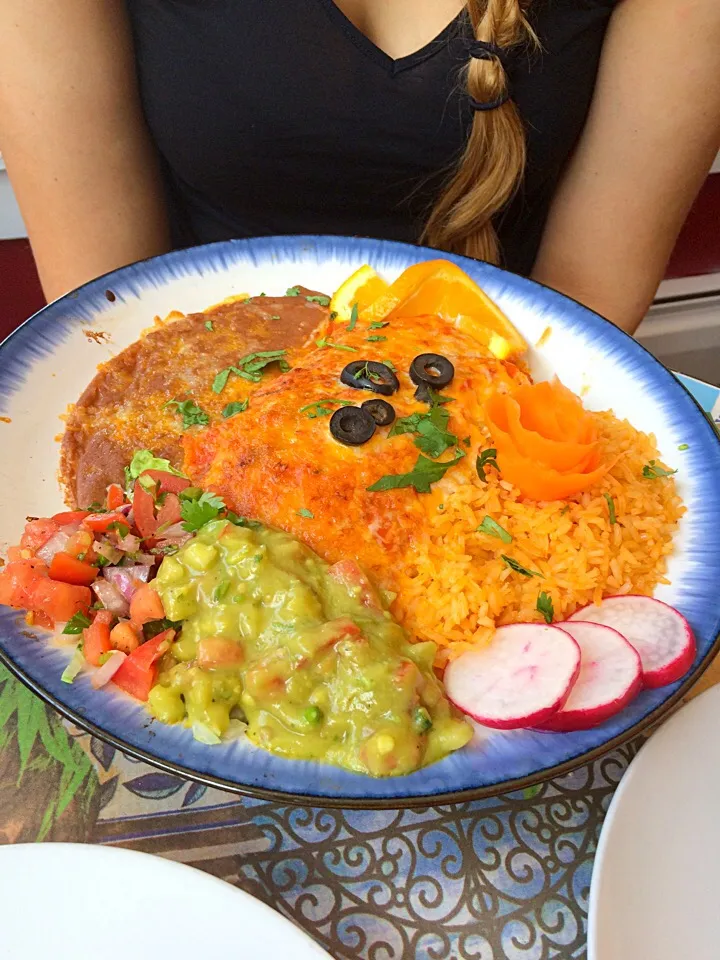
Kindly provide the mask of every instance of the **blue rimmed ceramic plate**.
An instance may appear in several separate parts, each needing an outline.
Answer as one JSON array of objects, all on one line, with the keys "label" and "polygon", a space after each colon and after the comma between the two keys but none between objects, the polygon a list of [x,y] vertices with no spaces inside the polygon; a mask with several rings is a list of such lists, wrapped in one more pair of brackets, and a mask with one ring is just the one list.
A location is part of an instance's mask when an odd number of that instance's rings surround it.
[{"label": "blue rimmed ceramic plate", "polygon": [[[717,650],[720,627],[720,442],[706,418],[683,386],[636,342],[581,306],[541,286],[482,263],[451,256],[494,298],[532,345],[549,327],[552,331],[530,355],[533,372],[541,380],[555,373],[593,409],[612,409],[640,430],[655,433],[663,460],[678,467],[677,483],[687,506],[669,566],[671,585],[659,588],[656,595],[679,609],[693,625],[700,649],[691,675],[681,684],[642,693],[621,715],[588,732],[548,736],[527,731],[479,735],[468,747],[410,776],[377,780],[315,763],[283,760],[241,741],[211,747],[194,741],[190,731],[153,722],[143,707],[119,693],[93,690],[86,677],[66,685],[59,680],[69,653],[32,634],[17,613],[0,607],[0,656],[15,673],[62,713],[120,749],[176,773],[228,789],[264,796],[284,795],[346,807],[415,805],[509,791],[561,772],[626,739],[662,715],[702,671]],[[390,281],[412,263],[437,257],[436,251],[388,242],[344,238],[292,237],[229,242],[182,251],[124,268],[91,283],[43,309],[0,346],[0,450],[0,549],[18,540],[26,514],[49,515],[62,508],[57,476],[61,417],[95,374],[97,364],[128,346],[153,319],[173,311],[194,312],[241,292],[282,294],[291,282],[330,292],[355,269],[367,262]]]}]

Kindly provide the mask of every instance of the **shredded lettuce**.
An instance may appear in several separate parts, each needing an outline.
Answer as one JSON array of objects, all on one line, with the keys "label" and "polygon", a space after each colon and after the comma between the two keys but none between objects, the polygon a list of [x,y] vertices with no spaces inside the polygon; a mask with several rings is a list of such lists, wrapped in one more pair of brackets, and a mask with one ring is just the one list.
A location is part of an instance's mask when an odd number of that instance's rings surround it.
[{"label": "shredded lettuce", "polygon": [[83,669],[85,662],[82,643],[79,643],[75,649],[72,657],[61,676],[61,681],[65,683],[72,684],[77,676]]},{"label": "shredded lettuce", "polygon": [[145,449],[136,451],[129,466],[126,469],[126,477],[128,482],[136,480],[145,470],[152,469],[168,472],[177,476],[185,476],[181,472],[174,468],[167,459],[159,458],[154,455],[150,450]]}]

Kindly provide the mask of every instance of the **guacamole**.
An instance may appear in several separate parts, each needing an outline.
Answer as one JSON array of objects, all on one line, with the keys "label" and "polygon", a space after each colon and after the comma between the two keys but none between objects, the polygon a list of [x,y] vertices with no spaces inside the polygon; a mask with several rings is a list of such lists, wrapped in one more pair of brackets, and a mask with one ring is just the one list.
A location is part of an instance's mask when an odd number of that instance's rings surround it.
[{"label": "guacamole", "polygon": [[453,711],[433,670],[434,643],[411,644],[354,561],[330,566],[292,536],[260,526],[237,526],[224,519],[209,523],[175,555],[164,559],[155,582],[168,619],[182,622],[182,628],[164,658],[148,706],[159,721],[186,724],[224,736],[234,716],[248,722],[247,736],[255,744],[284,757],[320,761],[376,776],[406,774],[463,746],[471,738],[472,728]]}]

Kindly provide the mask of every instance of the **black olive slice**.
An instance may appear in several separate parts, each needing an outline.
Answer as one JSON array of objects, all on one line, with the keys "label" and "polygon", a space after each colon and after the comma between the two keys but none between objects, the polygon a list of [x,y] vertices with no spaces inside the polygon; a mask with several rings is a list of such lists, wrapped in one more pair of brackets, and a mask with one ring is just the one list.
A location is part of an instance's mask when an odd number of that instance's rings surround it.
[{"label": "black olive slice", "polygon": [[418,386],[425,385],[437,390],[444,388],[453,380],[455,372],[452,362],[442,355],[428,353],[417,356],[411,363],[409,372],[412,382]]},{"label": "black olive slice", "polygon": [[358,389],[363,389],[384,395],[389,396],[398,390],[400,385],[397,377],[393,371],[383,363],[369,360],[358,360],[350,363],[343,369],[340,379],[343,384]]},{"label": "black olive slice", "polygon": [[361,403],[361,408],[369,413],[378,426],[388,426],[394,422],[396,415],[394,408],[390,403],[382,399],[374,398]]},{"label": "black olive slice", "polygon": [[336,440],[346,445],[359,446],[368,441],[375,434],[376,424],[369,412],[353,405],[337,409],[330,419],[329,427],[332,435]]}]

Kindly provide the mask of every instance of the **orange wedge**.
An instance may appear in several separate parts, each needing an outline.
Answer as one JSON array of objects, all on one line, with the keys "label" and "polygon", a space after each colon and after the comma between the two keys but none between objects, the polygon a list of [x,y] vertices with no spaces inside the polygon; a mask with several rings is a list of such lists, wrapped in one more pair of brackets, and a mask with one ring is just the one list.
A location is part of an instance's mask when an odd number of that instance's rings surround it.
[{"label": "orange wedge", "polygon": [[[360,311],[360,319],[368,322],[384,320],[397,308],[406,302],[424,280],[434,274],[445,261],[437,260],[418,263],[408,268],[374,301]],[[413,314],[405,314],[405,316],[419,316],[433,312],[420,310]]]},{"label": "orange wedge", "polygon": [[500,360],[524,352],[527,348],[526,342],[499,308],[464,271],[450,261],[436,260],[414,265],[404,272],[377,301],[373,302],[361,315],[362,320],[376,320],[435,315],[451,322],[489,348]]},{"label": "orange wedge", "polygon": [[359,314],[388,290],[389,284],[379,276],[373,268],[365,264],[352,274],[336,291],[332,298],[330,305],[330,312],[336,315],[334,319],[340,322],[350,320],[353,307],[357,303]]}]

